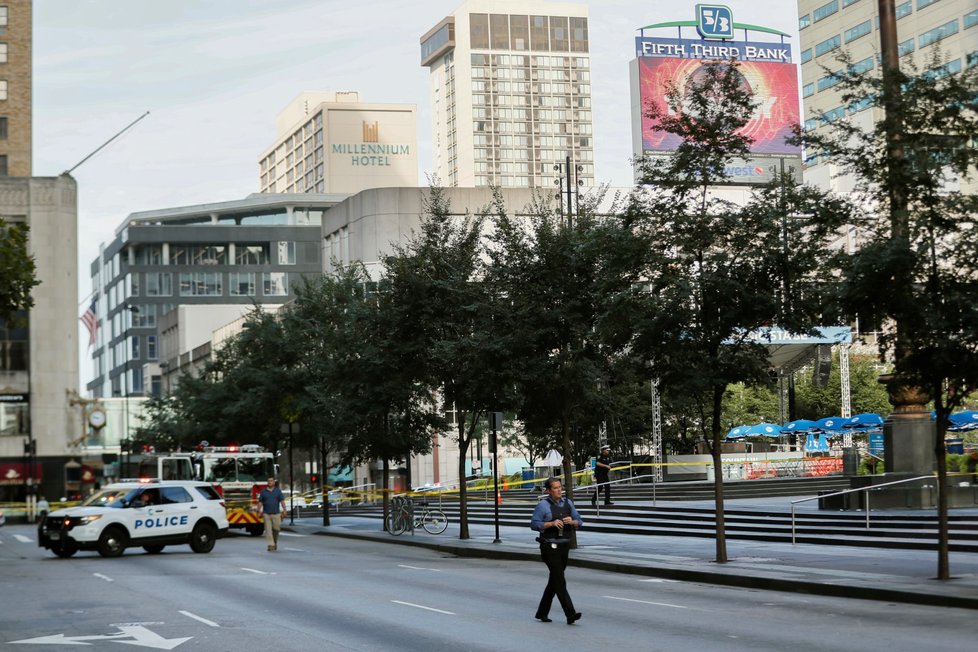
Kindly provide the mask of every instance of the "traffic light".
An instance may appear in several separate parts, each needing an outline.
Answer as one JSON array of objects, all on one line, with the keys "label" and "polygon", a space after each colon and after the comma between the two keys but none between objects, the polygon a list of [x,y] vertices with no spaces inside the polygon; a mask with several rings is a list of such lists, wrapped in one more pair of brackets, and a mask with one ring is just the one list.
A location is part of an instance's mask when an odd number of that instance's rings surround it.
[{"label": "traffic light", "polygon": [[24,456],[31,456],[36,455],[36,440],[31,439],[24,442]]},{"label": "traffic light", "polygon": [[310,481],[313,485],[318,484],[318,474],[314,473],[310,475]]}]

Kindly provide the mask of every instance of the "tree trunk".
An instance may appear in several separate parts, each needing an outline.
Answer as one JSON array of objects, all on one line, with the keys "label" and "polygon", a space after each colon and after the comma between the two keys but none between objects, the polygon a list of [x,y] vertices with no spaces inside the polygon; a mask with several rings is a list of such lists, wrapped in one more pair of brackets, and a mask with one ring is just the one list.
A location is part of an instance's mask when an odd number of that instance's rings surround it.
[{"label": "tree trunk", "polygon": [[470,441],[466,434],[465,420],[462,414],[458,414],[458,432],[459,454],[458,464],[459,478],[459,539],[470,539],[468,524],[467,501],[467,486],[465,472],[465,463]]},{"label": "tree trunk", "polygon": [[329,493],[327,481],[327,470],[326,466],[327,454],[326,446],[319,445],[320,456],[319,491],[322,500],[323,520],[322,524],[325,526],[330,526],[330,514]]},{"label": "tree trunk", "polygon": [[711,453],[714,469],[715,515],[716,533],[715,537],[716,545],[716,563],[724,563],[728,561],[726,548],[723,481],[722,473],[721,432],[722,400],[725,387],[714,387]]},{"label": "tree trunk", "polygon": [[562,462],[563,474],[563,482],[564,494],[567,499],[573,501],[573,487],[574,483],[571,468],[572,460],[571,455],[572,451],[571,444],[569,419],[564,415],[561,420],[562,434],[562,442],[563,458]]}]

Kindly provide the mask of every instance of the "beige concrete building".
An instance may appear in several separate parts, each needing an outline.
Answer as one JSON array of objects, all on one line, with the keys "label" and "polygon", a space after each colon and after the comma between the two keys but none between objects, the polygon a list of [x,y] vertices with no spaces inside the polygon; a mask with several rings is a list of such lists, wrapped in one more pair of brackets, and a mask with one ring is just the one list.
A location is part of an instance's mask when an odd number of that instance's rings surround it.
[{"label": "beige concrete building", "polygon": [[8,0],[0,6],[0,176],[29,177],[32,172],[32,0]]},{"label": "beige concrete building", "polygon": [[[881,117],[875,109],[857,106],[844,106],[833,78],[824,71],[823,66],[833,69],[839,65],[835,58],[841,48],[848,51],[857,70],[871,74],[879,72],[880,39],[877,2],[870,0],[799,0],[803,111],[804,129],[809,130],[820,129],[832,121],[847,117],[866,128]],[[904,60],[912,60],[922,69],[926,68],[935,48],[940,48],[948,62],[935,73],[941,74],[953,73],[978,63],[978,5],[972,0],[897,0],[896,10],[899,50]],[[838,170],[829,157],[820,159],[808,152],[805,180],[843,193],[852,189],[852,180],[835,176]]]},{"label": "beige concrete building", "polygon": [[398,186],[416,186],[418,181],[416,106],[412,104],[362,103],[356,91],[338,92],[303,92],[281,112],[277,118],[275,143],[263,152],[259,158],[260,189],[262,193],[354,193],[368,188]]},{"label": "beige concrete building", "polygon": [[[26,316],[26,328],[0,322],[0,500],[22,499],[25,481],[29,476],[55,495],[64,495],[63,466],[77,450],[77,441],[84,432],[80,413],[70,404],[69,392],[75,392],[79,382],[78,355],[77,226],[77,187],[73,177],[63,175],[56,178],[0,178],[0,213],[7,221],[26,223],[30,228],[28,250],[35,260],[38,285],[32,292],[34,306]],[[39,474],[32,474],[24,456],[27,439],[34,439]]]},{"label": "beige concrete building", "polygon": [[570,156],[579,180],[591,187],[594,179],[590,65],[587,5],[577,4],[507,0],[468,0],[421,37],[421,65],[429,68],[432,115],[433,175],[445,186],[551,187],[558,173],[553,168]]}]

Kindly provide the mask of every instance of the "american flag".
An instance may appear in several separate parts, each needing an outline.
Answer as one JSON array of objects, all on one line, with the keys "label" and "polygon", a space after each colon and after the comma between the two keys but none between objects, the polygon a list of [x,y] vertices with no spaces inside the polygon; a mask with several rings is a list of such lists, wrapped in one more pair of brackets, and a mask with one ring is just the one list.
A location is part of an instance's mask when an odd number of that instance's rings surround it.
[{"label": "american flag", "polygon": [[82,315],[80,319],[90,333],[89,348],[95,344],[98,327],[98,321],[96,309],[97,307],[97,298],[92,300],[92,302],[87,311]]}]

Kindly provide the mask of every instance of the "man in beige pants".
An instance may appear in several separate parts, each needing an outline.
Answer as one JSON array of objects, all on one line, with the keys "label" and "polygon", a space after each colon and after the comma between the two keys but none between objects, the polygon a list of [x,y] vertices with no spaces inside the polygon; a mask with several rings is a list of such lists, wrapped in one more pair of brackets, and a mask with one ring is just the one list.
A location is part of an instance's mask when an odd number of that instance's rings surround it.
[{"label": "man in beige pants", "polygon": [[258,513],[263,517],[266,541],[268,545],[268,551],[276,551],[281,524],[282,516],[286,509],[285,498],[283,493],[277,485],[276,477],[268,477],[266,486],[258,493]]}]

